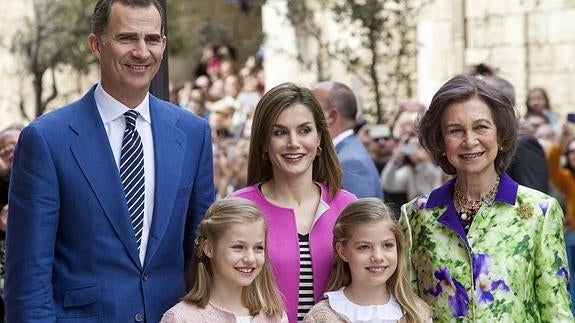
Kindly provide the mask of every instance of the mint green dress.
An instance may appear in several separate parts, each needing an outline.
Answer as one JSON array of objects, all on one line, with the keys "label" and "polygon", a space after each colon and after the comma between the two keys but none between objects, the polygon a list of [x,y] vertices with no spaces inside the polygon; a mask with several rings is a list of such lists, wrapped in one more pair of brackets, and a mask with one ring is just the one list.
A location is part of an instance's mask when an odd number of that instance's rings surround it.
[{"label": "mint green dress", "polygon": [[420,196],[402,206],[400,224],[406,234],[408,244],[409,270],[414,287],[421,298],[434,308],[434,322],[574,322],[571,310],[571,302],[568,290],[569,276],[563,230],[563,214],[557,200],[538,191],[519,185],[505,174],[501,174],[500,185],[492,207],[482,206],[476,215],[466,235],[457,215],[452,198],[455,179],[450,180],[427,196]]}]

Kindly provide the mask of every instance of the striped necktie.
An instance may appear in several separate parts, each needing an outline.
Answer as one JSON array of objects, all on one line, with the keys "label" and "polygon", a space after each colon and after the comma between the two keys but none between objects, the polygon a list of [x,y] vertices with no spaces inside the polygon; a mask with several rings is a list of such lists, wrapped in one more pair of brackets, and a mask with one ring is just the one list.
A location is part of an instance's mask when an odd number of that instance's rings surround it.
[{"label": "striped necktie", "polygon": [[143,147],[141,138],[135,127],[137,118],[139,115],[138,111],[130,110],[124,113],[126,126],[123,137],[120,162],[120,175],[125,194],[132,225],[136,238],[138,249],[140,248],[143,228],[145,192],[144,173],[144,164]]}]

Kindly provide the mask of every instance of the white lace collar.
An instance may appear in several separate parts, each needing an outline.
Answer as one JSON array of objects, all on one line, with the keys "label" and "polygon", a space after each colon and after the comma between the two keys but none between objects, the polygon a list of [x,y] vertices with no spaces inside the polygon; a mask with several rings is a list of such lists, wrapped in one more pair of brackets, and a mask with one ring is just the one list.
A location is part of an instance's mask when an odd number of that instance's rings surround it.
[{"label": "white lace collar", "polygon": [[390,295],[390,298],[387,304],[381,305],[375,305],[363,306],[352,303],[345,295],[343,292],[344,288],[342,289],[324,294],[328,299],[331,308],[349,322],[374,323],[389,323],[396,322],[403,317],[403,312],[399,304],[393,295]]}]

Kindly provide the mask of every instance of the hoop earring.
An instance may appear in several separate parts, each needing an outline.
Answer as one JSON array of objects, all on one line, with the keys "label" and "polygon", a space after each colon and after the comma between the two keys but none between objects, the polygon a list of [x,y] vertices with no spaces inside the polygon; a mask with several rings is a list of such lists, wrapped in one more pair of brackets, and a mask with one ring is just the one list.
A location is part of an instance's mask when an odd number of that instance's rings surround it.
[{"label": "hoop earring", "polygon": [[322,149],[319,145],[317,148],[317,153],[315,154],[319,156],[320,154],[321,156],[322,150]]}]

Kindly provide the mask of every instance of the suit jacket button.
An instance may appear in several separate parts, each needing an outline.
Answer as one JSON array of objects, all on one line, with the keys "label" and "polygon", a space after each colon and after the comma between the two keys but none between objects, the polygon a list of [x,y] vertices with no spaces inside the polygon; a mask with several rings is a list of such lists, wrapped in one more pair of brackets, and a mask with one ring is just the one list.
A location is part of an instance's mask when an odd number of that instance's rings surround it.
[{"label": "suit jacket button", "polygon": [[137,313],[136,315],[135,313],[134,319],[136,322],[140,322],[144,321],[144,315],[141,313]]},{"label": "suit jacket button", "polygon": [[142,277],[143,281],[147,281],[148,280],[148,276],[147,273],[143,273]]}]

